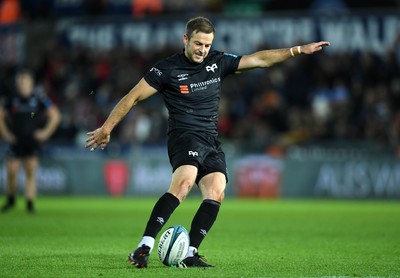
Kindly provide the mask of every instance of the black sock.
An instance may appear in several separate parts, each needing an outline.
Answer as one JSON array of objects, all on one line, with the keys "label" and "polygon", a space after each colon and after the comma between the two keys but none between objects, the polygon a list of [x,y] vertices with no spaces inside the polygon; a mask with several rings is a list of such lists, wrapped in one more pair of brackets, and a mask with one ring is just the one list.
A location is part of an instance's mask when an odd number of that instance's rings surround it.
[{"label": "black sock", "polygon": [[160,198],[155,205],[152,211],[151,215],[149,219],[143,236],[150,236],[155,238],[169,218],[175,209],[179,206],[180,202],[178,198],[177,198],[172,194],[167,192],[162,196]]},{"label": "black sock", "polygon": [[206,199],[202,203],[192,221],[191,228],[189,235],[190,241],[190,246],[198,248],[210,229],[214,223],[217,217],[219,210],[221,204],[216,201]]},{"label": "black sock", "polygon": [[34,205],[33,200],[27,199],[26,203],[26,207],[29,213],[30,212],[34,212]]},{"label": "black sock", "polygon": [[15,196],[11,194],[10,193],[7,197],[7,204],[11,206],[14,206],[15,202]]},{"label": "black sock", "polygon": [[5,204],[1,207],[1,211],[4,212],[14,207],[15,205],[15,196],[11,194],[8,194],[7,197]]}]

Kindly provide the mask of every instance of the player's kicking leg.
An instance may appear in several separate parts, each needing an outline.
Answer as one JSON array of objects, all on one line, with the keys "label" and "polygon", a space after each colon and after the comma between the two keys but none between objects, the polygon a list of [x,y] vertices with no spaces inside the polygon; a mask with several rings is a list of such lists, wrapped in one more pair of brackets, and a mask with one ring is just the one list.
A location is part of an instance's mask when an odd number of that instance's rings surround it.
[{"label": "player's kicking leg", "polygon": [[145,230],[144,235],[136,250],[128,255],[128,259],[132,265],[135,265],[139,268],[146,268],[148,264],[149,257],[152,250],[153,249],[156,236],[162,228],[169,218],[170,216],[180,203],[179,199],[172,194],[167,192],[158,200],[154,207],[152,211]]}]

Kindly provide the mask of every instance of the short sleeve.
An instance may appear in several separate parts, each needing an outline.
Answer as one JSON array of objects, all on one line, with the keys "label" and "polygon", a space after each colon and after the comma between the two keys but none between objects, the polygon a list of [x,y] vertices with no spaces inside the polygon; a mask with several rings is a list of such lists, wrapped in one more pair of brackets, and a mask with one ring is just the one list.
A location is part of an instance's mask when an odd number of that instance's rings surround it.
[{"label": "short sleeve", "polygon": [[235,73],[237,70],[239,65],[240,59],[243,57],[233,54],[227,53],[223,53],[222,55],[221,62],[222,72],[223,76],[224,76]]},{"label": "short sleeve", "polygon": [[152,67],[145,75],[144,78],[148,84],[157,90],[160,91],[165,87],[165,81],[167,78],[168,74],[168,70],[166,66],[163,66],[163,63],[158,63]]},{"label": "short sleeve", "polygon": [[49,97],[42,91],[40,90],[36,90],[35,92],[36,96],[39,101],[41,107],[45,110],[52,106],[53,104],[53,103]]}]

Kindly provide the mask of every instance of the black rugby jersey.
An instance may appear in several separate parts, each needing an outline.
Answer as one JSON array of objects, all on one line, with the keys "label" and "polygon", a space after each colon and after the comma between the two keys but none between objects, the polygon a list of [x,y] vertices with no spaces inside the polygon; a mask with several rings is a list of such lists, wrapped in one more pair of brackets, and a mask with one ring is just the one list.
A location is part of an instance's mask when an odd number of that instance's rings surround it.
[{"label": "black rugby jersey", "polygon": [[33,139],[33,134],[36,129],[40,128],[43,123],[43,113],[46,109],[52,105],[51,100],[44,94],[35,90],[29,97],[25,98],[17,94],[7,99],[5,103],[4,108],[7,114],[7,124],[11,131],[18,139],[18,143],[28,142]]},{"label": "black rugby jersey", "polygon": [[214,50],[210,52],[201,64],[193,63],[189,61],[183,52],[164,59],[155,64],[153,68],[145,75],[144,79],[153,87],[161,93],[164,101],[169,113],[168,126],[168,134],[175,129],[183,129],[203,132],[213,136],[217,136],[218,108],[222,81],[227,75],[235,73],[238,67],[241,56],[238,56]]}]

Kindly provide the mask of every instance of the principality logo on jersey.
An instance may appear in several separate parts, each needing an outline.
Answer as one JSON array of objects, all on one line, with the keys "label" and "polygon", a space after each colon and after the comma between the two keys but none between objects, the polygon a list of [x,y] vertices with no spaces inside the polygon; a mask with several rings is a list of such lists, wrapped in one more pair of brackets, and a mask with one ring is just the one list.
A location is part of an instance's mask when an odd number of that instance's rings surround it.
[{"label": "principality logo on jersey", "polygon": [[162,74],[162,72],[158,69],[154,67],[152,68],[151,68],[150,72],[154,71],[158,76],[161,76]]},{"label": "principality logo on jersey", "polygon": [[214,73],[215,73],[215,69],[217,69],[218,68],[215,62],[214,64],[213,64],[210,66],[206,66],[206,70],[207,72],[212,71]]}]

